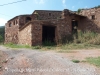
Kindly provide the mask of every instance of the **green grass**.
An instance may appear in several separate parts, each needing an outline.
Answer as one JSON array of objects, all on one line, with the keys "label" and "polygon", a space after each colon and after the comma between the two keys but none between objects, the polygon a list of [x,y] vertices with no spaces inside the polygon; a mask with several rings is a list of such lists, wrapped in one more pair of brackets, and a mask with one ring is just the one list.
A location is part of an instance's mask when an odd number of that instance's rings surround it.
[{"label": "green grass", "polygon": [[43,46],[52,46],[57,45],[55,43],[48,40],[46,40],[43,42]]},{"label": "green grass", "polygon": [[34,46],[30,48],[34,49],[41,49],[43,47],[39,46]]},{"label": "green grass", "polygon": [[73,59],[72,62],[77,63],[79,63],[81,61]]},{"label": "green grass", "polygon": [[43,49],[47,50],[50,49],[48,50],[55,49],[55,47],[53,46],[41,46],[37,45],[39,46],[34,46],[22,45],[10,43],[8,44],[4,44],[4,46],[11,48],[24,48],[37,49]]},{"label": "green grass", "polygon": [[68,50],[60,50],[57,52],[62,53],[76,53],[78,51]]},{"label": "green grass", "polygon": [[85,49],[93,49],[100,48],[100,45],[87,44],[86,43],[80,44],[73,43],[69,44],[63,45],[61,47],[62,50],[72,50]]},{"label": "green grass", "polygon": [[4,46],[12,48],[32,48],[30,46],[26,45],[21,45],[9,43],[10,44],[4,44]]},{"label": "green grass", "polygon": [[96,65],[94,66],[100,67],[100,57],[95,58],[91,57],[87,58],[86,57],[86,61],[90,63],[91,64]]},{"label": "green grass", "polygon": [[36,46],[31,46],[33,47],[26,45],[21,45],[9,43],[10,44],[4,44],[4,46],[11,48],[28,48],[35,49],[39,49],[44,50],[42,49],[47,50],[60,50],[57,52],[65,53],[69,53],[74,52],[70,50],[74,50],[87,49],[97,49],[98,48],[99,50],[100,46],[100,45],[86,44],[87,43],[82,44],[78,44],[74,43],[67,44],[58,46],[54,45],[56,46],[38,46],[40,45]]},{"label": "green grass", "polygon": [[[48,40],[44,41],[42,46],[33,46],[31,47],[27,45],[22,45],[10,44],[12,43],[8,44],[5,44],[5,46],[13,48],[27,48],[38,49],[53,50],[58,50],[56,49],[64,50],[60,52],[67,52],[65,51],[70,50],[85,49],[98,49],[96,48],[100,49],[100,34],[93,32],[89,32],[91,31],[84,32],[78,31],[78,38],[74,38],[75,36],[69,36],[69,38],[72,38],[73,37],[73,39],[71,39],[71,41],[65,43],[61,43],[58,45],[56,45],[56,44],[49,41]],[[65,41],[67,38],[64,38]]]}]

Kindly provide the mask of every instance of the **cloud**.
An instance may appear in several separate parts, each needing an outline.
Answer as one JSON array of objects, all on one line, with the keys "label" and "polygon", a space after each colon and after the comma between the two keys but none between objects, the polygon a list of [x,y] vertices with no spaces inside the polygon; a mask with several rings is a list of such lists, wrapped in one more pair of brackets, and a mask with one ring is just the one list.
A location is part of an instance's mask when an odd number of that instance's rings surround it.
[{"label": "cloud", "polygon": [[63,7],[66,7],[66,0],[62,0]]},{"label": "cloud", "polygon": [[66,0],[62,0],[62,3],[65,4]]},{"label": "cloud", "polygon": [[7,20],[3,18],[0,18],[0,26],[6,25],[4,24],[7,23]]},{"label": "cloud", "polygon": [[74,7],[76,6],[72,6],[72,9],[76,8]]},{"label": "cloud", "polygon": [[45,2],[45,0],[35,0],[33,1],[37,4],[44,4]]},{"label": "cloud", "polygon": [[86,8],[88,8],[88,6],[83,7]]}]

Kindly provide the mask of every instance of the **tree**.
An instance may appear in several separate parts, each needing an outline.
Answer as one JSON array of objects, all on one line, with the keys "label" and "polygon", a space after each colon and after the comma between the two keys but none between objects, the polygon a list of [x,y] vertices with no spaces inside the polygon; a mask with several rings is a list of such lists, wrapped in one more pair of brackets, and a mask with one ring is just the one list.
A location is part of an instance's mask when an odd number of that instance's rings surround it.
[{"label": "tree", "polygon": [[80,13],[82,9],[78,9],[77,12]]},{"label": "tree", "polygon": [[4,26],[0,26],[0,42],[4,42],[4,40],[5,28]]},{"label": "tree", "polygon": [[3,40],[3,38],[0,34],[0,42],[4,41]]}]

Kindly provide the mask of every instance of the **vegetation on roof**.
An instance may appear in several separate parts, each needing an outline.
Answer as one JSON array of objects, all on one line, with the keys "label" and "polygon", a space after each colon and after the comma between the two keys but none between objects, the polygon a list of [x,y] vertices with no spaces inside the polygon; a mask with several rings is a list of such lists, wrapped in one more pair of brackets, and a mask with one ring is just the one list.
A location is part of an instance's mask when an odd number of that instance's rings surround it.
[{"label": "vegetation on roof", "polygon": [[96,6],[93,8],[100,8],[100,5]]},{"label": "vegetation on roof", "polygon": [[78,13],[80,13],[82,9],[78,9],[77,12]]}]

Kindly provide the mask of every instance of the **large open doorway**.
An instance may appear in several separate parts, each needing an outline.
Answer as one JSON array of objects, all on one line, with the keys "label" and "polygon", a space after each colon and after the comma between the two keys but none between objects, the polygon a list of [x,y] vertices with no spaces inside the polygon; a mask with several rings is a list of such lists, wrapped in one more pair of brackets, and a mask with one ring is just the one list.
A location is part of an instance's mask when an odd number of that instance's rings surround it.
[{"label": "large open doorway", "polygon": [[48,42],[49,43],[53,43],[54,45],[55,41],[55,28],[57,27],[53,26],[42,26],[42,40],[43,44]]}]

